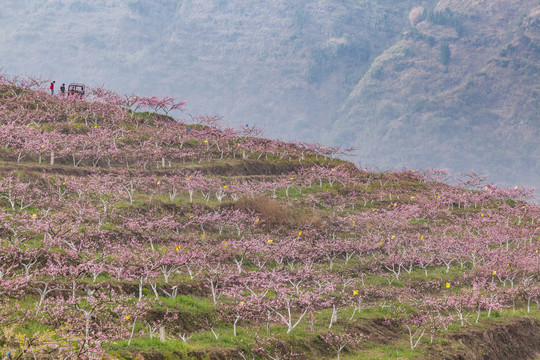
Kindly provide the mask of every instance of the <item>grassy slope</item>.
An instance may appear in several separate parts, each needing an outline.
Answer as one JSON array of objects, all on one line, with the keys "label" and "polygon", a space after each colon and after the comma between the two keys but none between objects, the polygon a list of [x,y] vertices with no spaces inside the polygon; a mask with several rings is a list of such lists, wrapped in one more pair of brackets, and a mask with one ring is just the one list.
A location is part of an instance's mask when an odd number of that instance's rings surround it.
[{"label": "grassy slope", "polygon": [[[408,238],[419,247],[424,237],[438,239],[444,226],[477,218],[481,212],[490,213],[490,225],[500,216],[508,215],[503,201],[485,200],[481,206],[471,203],[457,205],[448,197],[448,212],[437,206],[437,192],[446,191],[457,195],[467,193],[436,182],[425,182],[422,177],[409,171],[398,173],[373,173],[359,170],[348,164],[355,181],[345,186],[335,183],[332,187],[326,180],[320,187],[316,181],[310,186],[293,186],[288,196],[283,188],[278,190],[274,199],[269,192],[254,198],[246,196],[237,202],[227,198],[224,202],[206,201],[199,193],[195,194],[194,203],[190,204],[186,192],[171,202],[166,193],[158,193],[151,200],[145,192],[137,191],[132,206],[125,198],[114,205],[115,211],[97,231],[105,236],[116,233],[120,242],[124,228],[122,217],[154,213],[182,218],[199,208],[204,213],[233,207],[247,213],[254,211],[263,224],[242,235],[262,239],[272,236],[279,242],[302,229],[307,239],[322,240],[332,235],[327,231],[334,221],[350,224],[350,219],[369,219],[365,223],[355,225],[338,234],[335,241],[373,241],[371,236],[385,236],[390,247],[394,237]],[[481,352],[492,358],[503,358],[510,353],[515,355],[531,353],[539,349],[537,334],[525,331],[529,327],[538,328],[538,310],[535,305],[528,315],[520,299],[516,313],[507,308],[491,315],[491,320],[484,311],[480,323],[463,328],[456,324],[448,330],[436,334],[433,343],[426,337],[415,351],[409,350],[404,326],[393,320],[393,307],[402,304],[401,297],[418,296],[425,291],[438,296],[461,289],[446,290],[443,284],[463,282],[464,287],[470,286],[463,277],[474,271],[466,261],[464,267],[454,266],[447,273],[444,266],[430,266],[427,278],[422,269],[417,268],[396,280],[375,260],[380,252],[375,249],[346,263],[340,254],[332,263],[323,259],[316,263],[317,272],[333,274],[346,292],[335,291],[336,297],[351,297],[354,289],[365,291],[366,306],[351,322],[352,307],[342,307],[331,332],[368,335],[367,340],[347,347],[342,354],[343,359],[419,359],[463,356],[472,359]],[[147,333],[136,336],[129,347],[125,340],[108,346],[109,355],[121,358],[157,359],[182,357],[220,359],[241,358],[240,351],[247,356],[257,346],[265,347],[267,355],[301,359],[313,358],[320,359],[335,358],[335,350],[321,340],[321,334],[327,334],[331,311],[327,308],[313,312],[313,330],[306,320],[289,335],[283,325],[273,321],[268,335],[264,321],[240,321],[238,336],[233,337],[231,322],[218,316],[205,281],[200,277],[192,280],[183,272],[172,276],[170,281],[178,286],[180,295],[173,300],[163,297],[151,303],[152,309],[145,318],[149,322],[162,318],[167,310],[179,315],[177,327],[193,336],[186,344],[174,333],[170,332],[168,341],[150,340]],[[189,163],[173,163],[171,167],[162,169],[159,163],[150,163],[147,168],[132,169],[143,180],[186,171],[201,170],[208,179],[217,179],[223,184],[231,184],[238,180],[256,182],[282,176],[296,176],[299,168],[321,165],[338,166],[342,161],[311,155],[302,158],[273,155],[255,160],[258,154],[248,153],[248,159],[231,158],[219,159],[219,152],[211,151],[212,157]],[[43,174],[69,182],[107,174],[121,178],[124,167],[118,164],[111,167],[102,164],[95,168],[83,163],[76,168],[67,161],[51,166],[37,163],[37,159],[29,154],[20,164],[13,160],[14,152],[3,148],[0,172],[3,177],[13,174],[25,181],[39,180]],[[29,339],[55,328],[37,321],[27,322],[18,318],[13,327],[4,324],[0,344],[13,348],[17,341],[7,333],[10,328]],[[53,132],[68,128],[90,133],[94,127],[93,123],[87,126],[82,119],[54,115],[48,123],[34,124],[37,129]],[[128,116],[124,124],[107,125],[107,119],[91,119],[101,127],[130,126],[135,136],[145,136],[159,123],[147,124],[136,115],[132,121]],[[222,235],[211,223],[206,229],[205,238],[213,247],[239,238],[234,228],[226,228]],[[104,275],[98,279],[101,286],[109,285],[125,294],[136,296],[137,282],[119,281]],[[418,215],[406,217],[404,224],[396,224],[389,218],[394,207],[405,212],[427,201],[433,203],[433,211],[424,206]],[[515,217],[510,216],[509,229],[530,229],[534,218],[525,217],[519,226]],[[34,310],[36,295],[31,292],[24,297],[11,300]],[[199,227],[186,227],[182,236],[200,238]],[[60,115],[62,107],[47,100],[38,100],[42,108],[50,107]],[[507,339],[526,341],[523,347],[507,350]],[[376,293],[383,288],[396,295],[382,302]],[[53,213],[70,213],[70,203],[54,208]],[[22,212],[42,214],[44,210],[40,204]],[[249,262],[244,266],[247,273],[257,273],[257,267]],[[174,235],[165,231],[157,236],[166,245],[168,237]],[[220,337],[216,341],[206,322],[212,323]],[[304,264],[300,262],[290,268],[292,273],[300,272]],[[277,263],[269,262],[266,269],[283,270]],[[144,293],[149,300],[153,297],[149,286],[145,284]],[[206,153],[202,141],[195,145],[200,154]],[[478,334],[496,334],[485,340],[480,340]],[[30,112],[39,112],[30,102],[26,103]],[[2,210],[9,212],[9,203],[2,201]],[[510,206],[517,209],[522,203],[509,201]],[[29,234],[31,239],[39,240],[40,234]],[[347,279],[354,279],[353,286],[344,284]],[[316,287],[315,282],[308,282],[307,289]],[[316,206],[307,201],[310,197],[316,199]],[[3,112],[4,119],[9,119],[10,112]],[[136,330],[144,331],[145,327],[140,323]],[[143,123],[136,128],[133,121]],[[235,267],[229,257],[228,266]],[[82,283],[89,283],[90,279],[81,279]],[[267,358],[255,352],[257,358]],[[88,226],[96,226],[88,219]],[[2,241],[10,233],[3,233]],[[222,299],[227,304],[232,299]]]}]

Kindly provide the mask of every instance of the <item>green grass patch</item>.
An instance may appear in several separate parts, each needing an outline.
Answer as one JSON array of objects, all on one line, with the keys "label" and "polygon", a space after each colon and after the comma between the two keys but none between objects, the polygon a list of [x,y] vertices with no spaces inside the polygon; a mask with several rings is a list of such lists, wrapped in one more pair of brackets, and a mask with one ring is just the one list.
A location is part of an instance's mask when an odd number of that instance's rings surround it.
[{"label": "green grass patch", "polygon": [[114,344],[107,345],[107,349],[112,352],[117,352],[123,356],[125,356],[135,350],[140,352],[153,353],[158,353],[164,356],[165,359],[176,359],[180,358],[185,359],[189,359],[188,352],[193,349],[190,345],[181,341],[171,340],[163,342],[154,337],[153,339],[147,338],[134,338],[128,347],[128,341],[119,341]]},{"label": "green grass patch", "polygon": [[211,313],[213,310],[213,305],[211,299],[205,298],[198,298],[193,296],[179,295],[175,299],[167,298],[160,297],[160,301],[165,305],[170,307],[179,308],[184,308],[193,310],[199,313]]}]

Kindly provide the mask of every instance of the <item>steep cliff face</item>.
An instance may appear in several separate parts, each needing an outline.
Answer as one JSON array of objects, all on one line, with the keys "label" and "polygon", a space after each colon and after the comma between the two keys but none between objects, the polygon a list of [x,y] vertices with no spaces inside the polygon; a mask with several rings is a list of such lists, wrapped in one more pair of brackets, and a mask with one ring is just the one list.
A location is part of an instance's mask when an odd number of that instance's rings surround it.
[{"label": "steep cliff face", "polygon": [[[473,169],[487,172],[492,180],[534,184],[540,176],[539,149],[534,145],[539,137],[540,11],[536,0],[513,1],[507,0],[475,1],[433,0],[289,1],[163,0],[97,0],[90,3],[77,0],[18,1],[5,0],[0,11],[0,67],[7,73],[39,75],[62,82],[77,81],[114,88],[119,92],[177,96],[188,101],[188,114],[221,113],[231,125],[248,123],[265,129],[265,135],[290,140],[316,141],[360,148],[361,162],[382,167],[448,167],[457,170]],[[411,23],[410,14],[413,8],[422,8]]]},{"label": "steep cliff face", "polygon": [[336,142],[356,143],[365,156],[381,166],[431,166],[482,170],[501,181],[513,181],[517,174],[531,184],[537,183],[540,176],[540,152],[538,148],[540,112],[540,42],[538,37],[540,26],[538,3],[534,1],[472,1],[466,3],[448,0],[439,2],[433,10],[427,9],[417,25],[403,33],[403,38],[374,60],[369,70],[359,82],[339,111],[333,130]]}]

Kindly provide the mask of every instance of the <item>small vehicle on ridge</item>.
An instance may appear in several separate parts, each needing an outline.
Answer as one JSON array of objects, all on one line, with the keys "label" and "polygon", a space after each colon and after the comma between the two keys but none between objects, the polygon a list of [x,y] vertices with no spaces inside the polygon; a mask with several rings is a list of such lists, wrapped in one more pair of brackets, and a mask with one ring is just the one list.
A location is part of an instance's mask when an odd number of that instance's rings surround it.
[{"label": "small vehicle on ridge", "polygon": [[85,95],[85,86],[84,84],[76,83],[73,83],[69,84],[67,93],[68,95],[77,96],[81,97]]}]

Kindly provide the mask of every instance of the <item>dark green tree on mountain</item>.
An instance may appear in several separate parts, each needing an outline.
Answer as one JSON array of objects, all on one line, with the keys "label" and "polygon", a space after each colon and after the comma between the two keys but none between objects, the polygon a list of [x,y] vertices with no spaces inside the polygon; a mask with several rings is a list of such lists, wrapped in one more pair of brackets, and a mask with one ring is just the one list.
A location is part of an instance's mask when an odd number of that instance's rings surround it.
[{"label": "dark green tree on mountain", "polygon": [[441,45],[440,52],[440,61],[442,65],[448,66],[450,59],[451,55],[451,51],[448,43],[445,43]]}]

